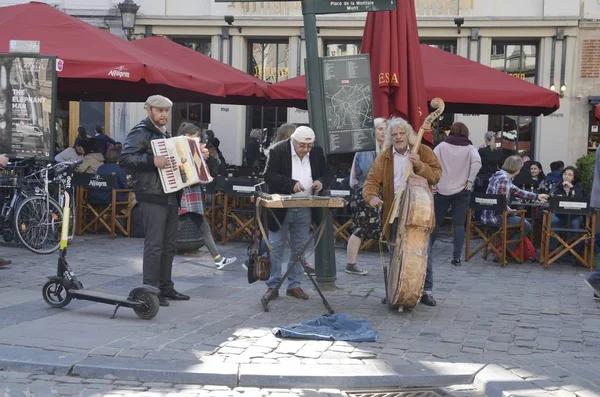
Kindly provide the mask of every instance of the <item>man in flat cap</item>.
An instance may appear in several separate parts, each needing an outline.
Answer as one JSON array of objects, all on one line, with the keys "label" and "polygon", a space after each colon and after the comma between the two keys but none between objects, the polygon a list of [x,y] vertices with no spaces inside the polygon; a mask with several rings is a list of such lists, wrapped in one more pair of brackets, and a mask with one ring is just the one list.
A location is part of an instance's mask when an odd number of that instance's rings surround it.
[{"label": "man in flat cap", "polygon": [[[322,149],[314,144],[315,138],[314,132],[310,127],[302,126],[296,129],[289,139],[279,142],[271,148],[264,175],[270,194],[281,194],[301,197],[317,194],[324,188],[329,186],[333,177]],[[282,225],[281,230],[271,216],[268,220],[269,240],[272,249],[270,257],[272,267],[270,277],[266,284],[268,289],[265,295],[271,294],[272,299],[279,297],[279,291],[275,289],[281,278],[283,256],[288,233],[293,247],[303,247],[310,237],[311,213],[311,208],[294,208],[292,209],[277,209],[272,211]],[[301,285],[304,269],[301,263],[297,263],[289,275],[286,295],[299,299],[309,299],[308,295],[301,289]],[[291,252],[288,268],[294,264],[293,256]]]},{"label": "man in flat cap", "polygon": [[169,138],[170,134],[166,130],[172,103],[168,98],[160,95],[153,95],[148,98],[145,104],[148,116],[132,129],[125,140],[119,160],[120,165],[132,174],[136,199],[140,204],[143,220],[145,237],[143,259],[143,283],[160,288],[159,302],[161,306],[169,306],[167,299],[178,300],[188,300],[189,296],[177,292],[171,279],[172,265],[175,253],[178,228],[178,212],[180,192],[168,194],[164,193],[160,178],[158,169],[167,167],[167,156],[154,156],[150,141],[157,139]]}]

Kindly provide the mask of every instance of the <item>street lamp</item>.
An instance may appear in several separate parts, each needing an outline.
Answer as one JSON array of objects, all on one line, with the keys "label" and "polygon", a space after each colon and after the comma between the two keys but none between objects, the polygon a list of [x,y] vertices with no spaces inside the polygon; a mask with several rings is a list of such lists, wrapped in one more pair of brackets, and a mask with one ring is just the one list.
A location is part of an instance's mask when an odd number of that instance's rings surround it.
[{"label": "street lamp", "polygon": [[117,5],[119,9],[121,14],[122,24],[123,30],[128,40],[130,40],[133,34],[135,27],[136,16],[138,9],[139,11],[140,6],[133,2],[133,0],[125,0]]}]

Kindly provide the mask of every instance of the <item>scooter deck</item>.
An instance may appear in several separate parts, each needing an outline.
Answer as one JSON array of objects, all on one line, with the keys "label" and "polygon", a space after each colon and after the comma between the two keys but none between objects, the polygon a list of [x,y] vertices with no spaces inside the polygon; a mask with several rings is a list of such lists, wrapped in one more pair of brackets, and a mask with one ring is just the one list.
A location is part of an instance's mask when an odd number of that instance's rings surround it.
[{"label": "scooter deck", "polygon": [[90,290],[83,289],[77,290],[70,289],[69,292],[74,299],[78,299],[92,301],[100,303],[111,304],[119,304],[124,307],[132,307],[144,305],[141,302],[131,301],[124,297],[116,295],[114,293],[102,291]]}]

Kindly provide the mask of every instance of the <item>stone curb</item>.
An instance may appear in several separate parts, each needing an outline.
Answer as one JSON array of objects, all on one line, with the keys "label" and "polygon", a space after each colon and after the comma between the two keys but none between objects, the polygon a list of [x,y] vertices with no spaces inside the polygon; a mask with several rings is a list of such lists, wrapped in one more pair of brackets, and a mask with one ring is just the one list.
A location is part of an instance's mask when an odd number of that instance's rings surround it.
[{"label": "stone curb", "polygon": [[540,388],[531,382],[525,380],[506,369],[496,364],[490,364],[477,373],[473,381],[474,386],[482,392],[488,397],[544,397],[548,396],[548,391]]},{"label": "stone curb", "polygon": [[319,364],[309,365],[277,364],[248,364],[226,363],[212,357],[205,357],[198,360],[169,360],[89,356],[85,354],[3,345],[0,349],[0,370],[78,376],[82,377],[115,379],[148,382],[187,383],[236,387],[289,388],[332,388],[344,390],[359,390],[437,387],[444,387],[463,384],[472,384],[489,397],[540,397],[548,392],[496,364],[445,363],[437,362],[399,362],[392,366],[380,360],[367,360],[360,364]]},{"label": "stone curb", "polygon": [[67,375],[75,364],[85,359],[88,355],[81,353],[73,353],[58,351],[51,351],[35,348],[8,346],[2,345],[0,348],[0,369],[6,371],[16,371],[36,373],[44,373],[58,375]]}]

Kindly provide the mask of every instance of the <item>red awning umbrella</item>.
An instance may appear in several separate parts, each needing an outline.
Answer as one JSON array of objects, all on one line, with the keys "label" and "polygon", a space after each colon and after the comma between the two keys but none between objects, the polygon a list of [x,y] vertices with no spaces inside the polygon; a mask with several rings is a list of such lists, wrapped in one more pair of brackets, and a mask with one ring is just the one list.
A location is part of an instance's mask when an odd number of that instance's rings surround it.
[{"label": "red awning umbrella", "polygon": [[555,92],[523,80],[518,79],[508,74],[456,55],[422,44],[423,64],[428,98],[435,96],[442,98],[446,103],[446,112],[488,114],[527,115],[534,116],[542,114],[549,114],[557,110],[560,106],[559,95]]},{"label": "red awning umbrella", "polygon": [[[410,122],[414,129],[418,131],[428,113],[427,100],[422,67],[416,16],[415,4],[413,0],[397,0],[397,7],[395,11],[372,12],[368,13],[362,40],[361,53],[370,53],[373,96],[374,117],[382,117],[399,116]],[[433,142],[431,133],[424,138],[429,142]]]},{"label": "red awning umbrella", "polygon": [[59,81],[58,92],[60,98],[77,100],[130,101],[144,101],[148,95],[160,93],[175,97],[177,93],[188,97],[191,93],[209,98],[217,98],[225,96],[225,89],[222,83],[198,74],[192,75],[178,64],[176,60],[168,60],[154,56],[131,45],[127,41],[64,13],[46,4],[33,2],[26,4],[0,8],[0,53],[9,53],[9,40],[33,40],[40,41],[40,54],[48,56],[56,56],[63,61],[63,67],[58,73]]},{"label": "red awning umbrella", "polygon": [[268,89],[267,83],[237,69],[212,58],[162,37],[156,36],[130,42],[133,46],[163,59],[175,60],[191,74],[196,74],[224,83],[226,96],[236,96],[266,98]]},{"label": "red awning umbrella", "polygon": [[[558,109],[560,105],[558,94],[552,91],[523,80],[517,79],[507,74],[470,60],[432,47],[425,44],[420,45],[427,96],[428,101],[436,97],[444,99],[447,113],[465,113],[536,116],[542,114],[547,115],[552,113]],[[306,91],[304,75],[274,84],[269,87],[269,96],[274,99],[296,100],[297,107],[306,108]]]}]

